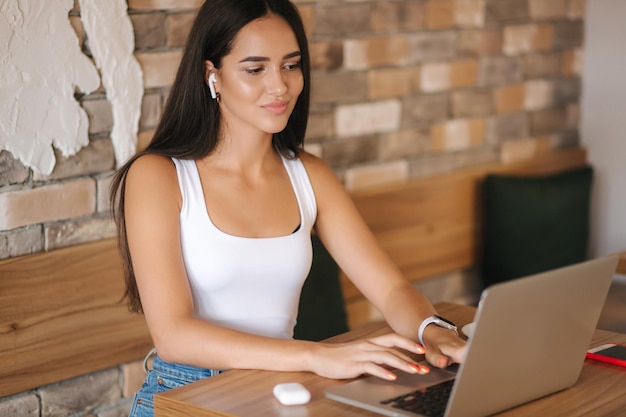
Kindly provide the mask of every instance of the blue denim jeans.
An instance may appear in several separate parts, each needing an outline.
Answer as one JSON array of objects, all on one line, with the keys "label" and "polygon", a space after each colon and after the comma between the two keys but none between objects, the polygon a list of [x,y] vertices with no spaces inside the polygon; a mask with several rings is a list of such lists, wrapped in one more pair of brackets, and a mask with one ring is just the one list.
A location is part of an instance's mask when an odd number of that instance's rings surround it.
[{"label": "blue denim jeans", "polygon": [[[147,374],[142,386],[139,391],[135,394],[130,412],[129,417],[154,417],[154,395],[175,388],[206,378],[216,375],[223,371],[200,368],[192,366],[176,364],[163,361],[157,356],[155,348],[149,352],[144,361],[144,368]],[[154,355],[154,361],[152,365],[152,369],[148,369],[147,362]]]}]

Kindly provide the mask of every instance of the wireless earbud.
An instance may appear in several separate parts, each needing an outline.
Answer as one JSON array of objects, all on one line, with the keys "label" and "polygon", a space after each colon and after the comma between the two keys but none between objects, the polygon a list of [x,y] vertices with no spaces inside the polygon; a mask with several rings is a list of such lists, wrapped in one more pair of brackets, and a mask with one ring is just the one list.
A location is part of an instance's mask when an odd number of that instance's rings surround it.
[{"label": "wireless earbud", "polygon": [[215,73],[211,73],[207,81],[208,86],[210,90],[211,96],[214,100],[215,99],[217,98],[217,94],[215,89],[215,85],[214,85],[216,81]]}]

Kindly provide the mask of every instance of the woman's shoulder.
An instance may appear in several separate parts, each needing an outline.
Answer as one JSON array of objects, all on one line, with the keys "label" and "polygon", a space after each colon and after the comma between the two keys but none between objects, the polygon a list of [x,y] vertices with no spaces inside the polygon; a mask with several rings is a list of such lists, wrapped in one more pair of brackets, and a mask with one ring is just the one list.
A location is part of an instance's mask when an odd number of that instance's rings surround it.
[{"label": "woman's shoulder", "polygon": [[130,207],[139,207],[152,206],[157,203],[162,209],[168,200],[174,203],[173,207],[179,207],[182,200],[178,183],[178,179],[175,165],[169,157],[153,154],[145,154],[138,157],[132,163],[128,170],[126,180],[126,189],[125,193],[127,202],[127,209]]},{"label": "woman's shoulder", "polygon": [[298,154],[298,157],[301,161],[306,169],[309,176],[313,176],[326,175],[330,173],[332,174],[332,171],[328,165],[319,157],[307,152],[303,151]]},{"label": "woman's shoulder", "polygon": [[307,172],[307,174],[316,193],[317,194],[324,193],[328,190],[344,189],[342,185],[335,173],[327,163],[319,157],[307,152],[301,152],[298,157],[302,162]]},{"label": "woman's shoulder", "polygon": [[132,163],[127,174],[127,181],[142,186],[153,186],[166,187],[169,185],[177,187],[177,175],[175,166],[171,158],[165,156],[154,154],[145,154],[138,157]]},{"label": "woman's shoulder", "polygon": [[151,176],[170,175],[175,172],[175,166],[171,158],[162,155],[154,154],[143,154],[135,159],[132,163],[129,169],[129,175],[144,176]]}]

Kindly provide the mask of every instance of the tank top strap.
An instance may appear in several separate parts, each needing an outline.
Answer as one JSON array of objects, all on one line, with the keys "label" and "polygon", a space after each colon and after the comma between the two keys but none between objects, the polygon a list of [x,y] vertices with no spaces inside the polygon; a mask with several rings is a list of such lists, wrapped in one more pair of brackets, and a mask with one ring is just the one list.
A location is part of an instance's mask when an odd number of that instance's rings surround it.
[{"label": "tank top strap", "polygon": [[283,163],[290,178],[294,192],[297,198],[301,212],[301,216],[303,223],[302,227],[308,229],[312,228],[316,220],[317,212],[317,208],[315,196],[311,183],[305,168],[302,162],[299,158],[289,159],[282,157]]},{"label": "tank top strap", "polygon": [[203,218],[206,214],[206,205],[202,185],[196,165],[194,160],[171,158],[176,167],[180,192],[182,197],[181,215],[183,218],[199,216]]}]

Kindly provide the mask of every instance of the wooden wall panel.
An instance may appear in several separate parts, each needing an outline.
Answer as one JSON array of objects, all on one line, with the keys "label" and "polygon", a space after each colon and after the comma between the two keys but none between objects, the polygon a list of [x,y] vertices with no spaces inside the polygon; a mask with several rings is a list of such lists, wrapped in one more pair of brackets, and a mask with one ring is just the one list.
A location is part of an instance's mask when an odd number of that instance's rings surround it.
[{"label": "wooden wall panel", "polygon": [[125,304],[120,302],[124,287],[122,271],[115,240],[110,239],[92,243],[0,261],[0,397],[89,373],[143,357],[152,345],[143,316],[129,313]]}]

